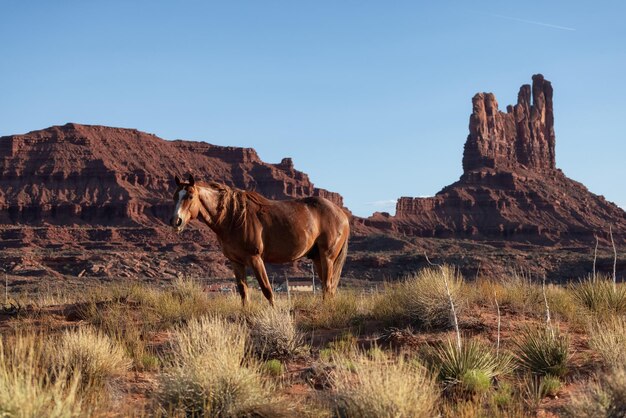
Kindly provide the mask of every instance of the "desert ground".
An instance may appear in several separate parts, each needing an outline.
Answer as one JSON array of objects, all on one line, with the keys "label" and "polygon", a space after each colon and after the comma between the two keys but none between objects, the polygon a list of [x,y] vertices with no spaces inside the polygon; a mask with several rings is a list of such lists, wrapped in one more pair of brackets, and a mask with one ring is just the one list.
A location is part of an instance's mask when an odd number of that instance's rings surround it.
[{"label": "desert ground", "polygon": [[614,283],[611,276],[584,277],[567,285],[544,284],[519,272],[500,277],[463,278],[452,266],[433,266],[397,282],[380,284],[375,288],[340,287],[336,298],[323,300],[320,293],[302,292],[278,293],[276,307],[272,309],[258,290],[252,290],[250,304],[243,309],[237,294],[209,291],[200,280],[188,276],[165,283],[126,281],[67,283],[19,293],[8,288],[0,318],[0,415],[22,417],[127,416],[268,417],[344,417],[621,416],[625,413],[626,365],[623,360],[626,349],[626,285]]}]

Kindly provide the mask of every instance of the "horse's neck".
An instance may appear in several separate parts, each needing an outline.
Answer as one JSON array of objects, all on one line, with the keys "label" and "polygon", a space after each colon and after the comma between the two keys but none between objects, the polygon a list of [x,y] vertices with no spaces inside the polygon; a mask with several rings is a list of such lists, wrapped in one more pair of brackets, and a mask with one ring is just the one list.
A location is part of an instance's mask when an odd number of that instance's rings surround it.
[{"label": "horse's neck", "polygon": [[218,223],[219,215],[218,210],[221,197],[218,191],[205,186],[199,186],[199,200],[200,202],[199,215],[206,224],[213,229],[219,227]]}]

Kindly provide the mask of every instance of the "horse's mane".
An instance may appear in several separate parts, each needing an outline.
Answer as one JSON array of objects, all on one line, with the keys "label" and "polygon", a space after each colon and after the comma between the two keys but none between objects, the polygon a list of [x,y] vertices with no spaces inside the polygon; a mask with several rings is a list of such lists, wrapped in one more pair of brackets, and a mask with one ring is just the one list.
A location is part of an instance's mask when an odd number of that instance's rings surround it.
[{"label": "horse's mane", "polygon": [[236,188],[232,188],[224,184],[213,182],[208,183],[200,183],[201,186],[213,188],[219,192],[219,198],[217,208],[217,216],[216,223],[228,225],[231,229],[237,227],[241,227],[245,228],[250,214],[255,213],[263,207],[269,204],[271,201],[255,191],[247,191]]}]

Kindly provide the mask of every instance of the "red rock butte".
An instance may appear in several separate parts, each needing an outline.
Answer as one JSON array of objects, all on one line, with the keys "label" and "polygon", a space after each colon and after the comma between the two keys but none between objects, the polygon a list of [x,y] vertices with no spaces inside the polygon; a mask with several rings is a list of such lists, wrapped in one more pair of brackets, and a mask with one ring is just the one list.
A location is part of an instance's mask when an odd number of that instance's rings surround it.
[{"label": "red rock butte", "polygon": [[463,153],[463,173],[460,180],[444,188],[433,197],[425,198],[402,197],[397,201],[395,218],[377,213],[363,223],[410,236],[524,241],[543,244],[593,243],[595,234],[606,238],[610,226],[619,233],[622,241],[626,230],[626,213],[616,205],[590,192],[581,184],[566,177],[555,165],[555,140],[552,84],[540,74],[532,76],[533,85],[524,85],[519,89],[517,105],[507,107],[506,113],[499,110],[495,96],[491,93],[477,93],[472,100],[472,111],[469,122],[469,132]]}]

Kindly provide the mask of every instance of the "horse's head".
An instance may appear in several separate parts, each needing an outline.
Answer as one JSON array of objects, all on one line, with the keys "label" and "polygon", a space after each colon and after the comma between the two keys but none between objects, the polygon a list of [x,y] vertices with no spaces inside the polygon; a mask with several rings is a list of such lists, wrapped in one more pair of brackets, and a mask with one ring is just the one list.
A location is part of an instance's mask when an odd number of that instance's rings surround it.
[{"label": "horse's head", "polygon": [[188,183],[182,182],[176,175],[175,180],[177,187],[173,197],[175,204],[174,214],[170,220],[170,225],[175,228],[178,233],[182,232],[188,222],[196,218],[198,215],[200,208],[200,204],[197,188],[193,176],[189,175]]}]

